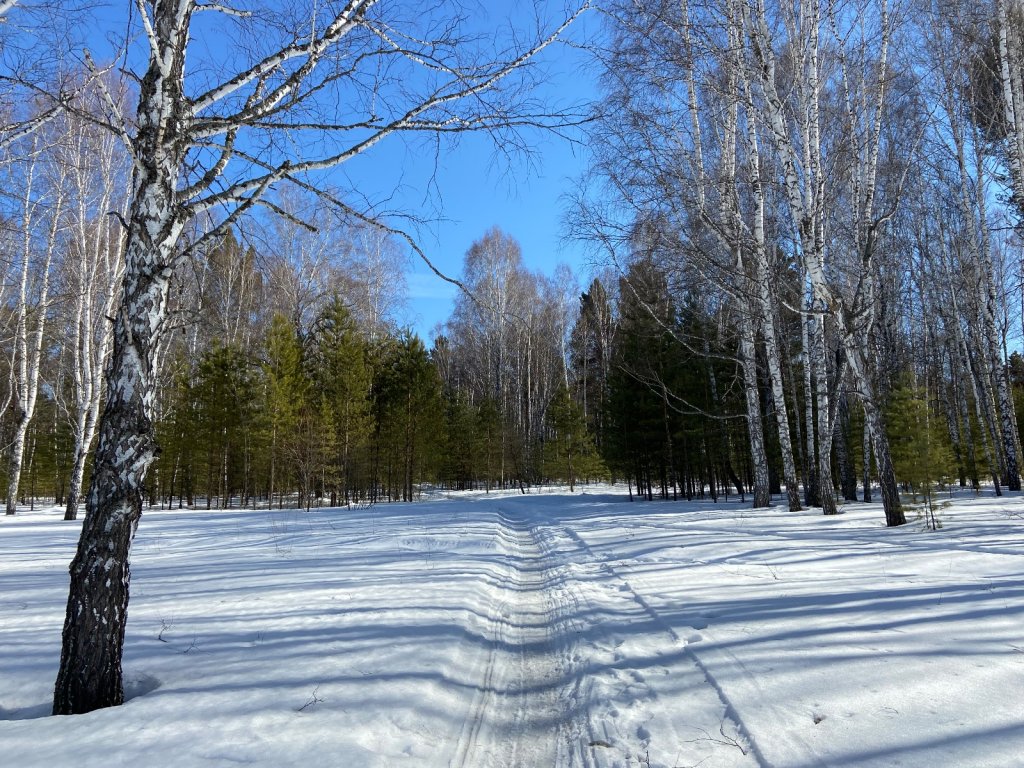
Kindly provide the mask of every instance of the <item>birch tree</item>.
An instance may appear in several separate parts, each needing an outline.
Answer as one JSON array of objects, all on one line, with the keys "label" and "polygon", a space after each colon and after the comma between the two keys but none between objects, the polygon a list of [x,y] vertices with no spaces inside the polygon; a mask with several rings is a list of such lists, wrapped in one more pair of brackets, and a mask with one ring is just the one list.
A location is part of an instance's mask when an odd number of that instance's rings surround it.
[{"label": "birch tree", "polygon": [[[1006,137],[1005,141],[1013,200],[1020,210],[1024,199],[1024,67],[1024,41],[1020,27],[1024,21],[1024,9],[1019,0],[996,0],[997,45],[999,74]],[[998,300],[990,251],[985,251],[982,266],[984,289],[981,311],[986,345],[998,402],[1003,449],[1004,480],[1010,490],[1020,490],[1021,484],[1014,406],[999,345],[996,324]]]},{"label": "birch tree", "polygon": [[[884,112],[887,106],[888,51],[893,25],[886,0],[857,14],[858,19],[876,19],[878,45],[859,49],[867,54],[856,61],[858,80],[854,82],[843,45],[854,38],[835,8],[823,9],[816,0],[801,0],[797,7],[781,9],[781,25],[785,32],[793,95],[785,100],[779,91],[779,48],[783,45],[764,0],[755,0],[747,7],[748,21],[746,26],[760,98],[762,117],[778,155],[790,218],[809,286],[812,361],[817,387],[817,421],[818,479],[823,509],[827,515],[836,511],[831,473],[832,409],[829,398],[824,319],[834,322],[863,404],[873,443],[887,525],[899,525],[905,522],[891,460],[882,410],[870,374],[866,338],[872,323],[875,249],[882,229],[894,211],[876,209],[878,160]],[[832,28],[828,43],[838,49],[841,97],[845,103],[849,139],[855,139],[853,168],[848,176],[849,198],[855,208],[851,257],[859,264],[852,293],[845,295],[829,278],[830,255],[827,251],[828,198],[829,169],[823,137],[822,97],[826,86],[822,78],[823,37]]]},{"label": "birch tree", "polygon": [[772,187],[764,182],[760,130],[753,107],[740,2],[694,6],[686,3],[659,3],[639,12],[628,2],[619,7],[615,20],[616,37],[606,67],[611,93],[607,120],[602,122],[601,142],[608,145],[600,169],[632,215],[660,222],[667,268],[680,277],[675,281],[684,286],[694,283],[725,293],[736,330],[736,349],[745,397],[747,432],[754,473],[754,506],[770,505],[768,458],[760,392],[759,342],[763,340],[790,508],[800,510],[799,489],[781,373],[782,367],[776,327],[773,288],[776,264],[770,259],[766,212]]},{"label": "birch tree", "polygon": [[404,303],[406,294],[405,273],[408,260],[408,253],[394,235],[366,224],[359,224],[346,232],[351,245],[344,261],[345,267],[343,275],[347,284],[343,292],[348,304],[373,343],[384,337],[389,331],[397,328],[400,310]]},{"label": "birch tree", "polygon": [[63,210],[66,200],[65,180],[68,169],[61,163],[52,162],[50,137],[37,133],[26,139],[25,157],[11,165],[12,179],[20,179],[17,231],[18,286],[14,322],[14,347],[12,373],[14,431],[8,458],[7,515],[15,515],[28,429],[34,415],[38,396],[47,322],[51,314],[50,297],[52,269],[62,232]]},{"label": "birch tree", "polygon": [[[255,6],[253,15],[194,0],[137,1],[134,11],[149,59],[138,70],[139,96],[134,121],[124,120],[110,100],[109,126],[123,138],[132,158],[133,174],[125,244],[125,271],[107,375],[107,387],[81,539],[70,569],[71,582],[53,710],[55,714],[83,713],[124,701],[121,661],[129,590],[129,550],[142,510],[147,470],[157,454],[152,421],[160,342],[167,330],[170,281],[189,249],[202,246],[258,206],[274,207],[266,193],[276,185],[289,184],[330,198],[336,208],[357,219],[376,221],[375,214],[325,190],[319,174],[342,165],[400,134],[438,135],[473,130],[490,130],[498,141],[514,141],[517,127],[563,125],[567,117],[532,107],[524,95],[526,66],[585,8],[585,4],[523,46],[514,33],[488,49],[455,9],[411,7],[382,0]],[[218,35],[217,49],[233,51],[221,60],[197,67],[189,39],[199,40]],[[205,234],[186,244],[180,240],[189,222],[204,213],[218,223]],[[242,40],[243,46],[223,46],[225,35]],[[210,16],[201,26],[192,23],[200,13]]]},{"label": "birch tree", "polygon": [[62,288],[65,296],[68,333],[65,343],[68,377],[71,382],[70,402],[66,406],[74,443],[65,519],[75,520],[79,509],[87,458],[95,436],[103,390],[103,374],[112,342],[110,318],[115,314],[118,286],[122,270],[122,230],[120,220],[126,212],[129,169],[126,156],[116,137],[92,124],[89,120],[69,114],[60,123],[67,128],[57,148],[58,162],[67,169],[67,186],[70,199],[66,208],[68,243],[62,268]]}]

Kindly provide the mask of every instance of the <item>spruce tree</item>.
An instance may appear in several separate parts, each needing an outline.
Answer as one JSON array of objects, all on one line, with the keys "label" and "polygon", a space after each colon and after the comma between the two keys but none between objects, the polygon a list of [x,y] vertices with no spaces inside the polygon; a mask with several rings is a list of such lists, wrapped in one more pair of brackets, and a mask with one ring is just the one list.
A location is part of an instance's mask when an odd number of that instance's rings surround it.
[{"label": "spruce tree", "polygon": [[897,479],[909,487],[915,501],[922,496],[930,525],[936,528],[934,493],[937,486],[944,487],[956,472],[956,465],[945,421],[931,412],[926,391],[904,376],[900,384],[891,393],[886,415],[890,427],[891,453]]},{"label": "spruce tree", "polygon": [[309,343],[309,369],[315,389],[329,413],[334,453],[327,476],[332,505],[350,501],[353,494],[357,463],[361,458],[372,429],[371,400],[371,371],[367,362],[368,345],[356,325],[354,318],[338,296],[333,296],[314,325]]}]

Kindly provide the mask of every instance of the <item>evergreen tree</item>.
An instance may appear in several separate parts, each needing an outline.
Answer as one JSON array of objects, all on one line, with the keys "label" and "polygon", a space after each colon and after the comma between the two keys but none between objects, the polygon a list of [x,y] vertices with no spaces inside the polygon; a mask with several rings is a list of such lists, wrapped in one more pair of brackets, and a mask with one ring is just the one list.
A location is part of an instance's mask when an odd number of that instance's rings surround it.
[{"label": "evergreen tree", "polygon": [[332,505],[350,500],[356,475],[356,463],[362,456],[372,428],[370,393],[371,389],[371,371],[367,363],[368,345],[360,333],[351,314],[336,295],[327,304],[314,326],[309,343],[309,369],[315,390],[324,401],[324,412],[330,414],[330,427],[333,431],[332,442],[335,451],[328,480]]},{"label": "evergreen tree", "polygon": [[589,428],[594,436],[596,446],[600,450],[603,444],[604,424],[614,328],[612,308],[606,289],[600,280],[595,278],[588,291],[580,296],[579,315],[571,335],[572,349],[571,359],[577,397]]},{"label": "evergreen tree", "polygon": [[195,500],[196,484],[195,468],[200,454],[199,419],[192,366],[183,352],[179,351],[170,366],[169,384],[161,397],[162,417],[156,424],[156,435],[161,452],[155,466],[154,476],[164,490],[162,495],[170,506],[173,500],[177,494],[179,509],[183,503],[192,506]]},{"label": "evergreen tree", "polygon": [[577,478],[589,479],[602,476],[605,472],[588,429],[582,407],[573,401],[567,387],[563,386],[558,391],[549,406],[546,419],[550,435],[544,446],[544,472],[547,477],[563,479],[569,483],[570,491],[574,491]]},{"label": "evergreen tree", "polygon": [[268,500],[272,509],[276,492],[279,505],[283,505],[284,490],[294,478],[290,458],[293,454],[292,446],[298,439],[299,415],[307,401],[310,388],[304,372],[302,348],[292,323],[281,314],[275,314],[268,330],[263,371],[267,412],[266,426],[268,433]]},{"label": "evergreen tree", "polygon": [[415,496],[415,486],[428,472],[437,473],[440,463],[437,457],[443,423],[443,407],[440,378],[422,342],[417,336],[406,333],[385,346],[375,384],[375,407],[377,422],[378,475],[390,498],[411,501]]},{"label": "evergreen tree", "polygon": [[956,472],[956,465],[945,420],[932,414],[925,390],[904,377],[901,382],[891,393],[885,417],[891,426],[891,452],[897,479],[909,488],[915,500],[920,496],[924,499],[930,524],[935,527],[934,506],[934,491],[937,486],[945,486]]},{"label": "evergreen tree", "polygon": [[209,509],[214,495],[219,496],[222,507],[226,508],[235,492],[239,493],[243,501],[250,495],[259,416],[263,413],[257,372],[249,359],[238,346],[215,343],[200,359],[197,371],[196,394],[199,430],[198,435],[206,450],[206,502]]},{"label": "evergreen tree", "polygon": [[481,460],[482,441],[479,433],[480,423],[479,410],[470,404],[465,396],[458,392],[450,392],[445,395],[445,412],[440,480],[449,488],[464,490],[474,487],[475,483],[483,477],[483,468],[484,464]]}]

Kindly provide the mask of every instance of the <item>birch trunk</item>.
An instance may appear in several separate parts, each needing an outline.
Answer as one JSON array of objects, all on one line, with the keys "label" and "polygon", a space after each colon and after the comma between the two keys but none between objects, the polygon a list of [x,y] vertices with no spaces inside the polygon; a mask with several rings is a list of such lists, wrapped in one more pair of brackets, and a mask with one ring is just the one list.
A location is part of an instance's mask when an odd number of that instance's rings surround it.
[{"label": "birch trunk", "polygon": [[753,325],[749,317],[740,309],[740,358],[743,375],[750,447],[754,473],[753,508],[762,508],[771,506],[771,497],[769,486],[768,461],[766,452],[758,383]]},{"label": "birch trunk", "polygon": [[[739,61],[744,103],[747,114],[746,127],[748,162],[751,178],[751,190],[754,202],[751,227],[753,244],[752,253],[755,298],[749,302],[756,305],[764,342],[768,373],[770,381],[789,507],[790,512],[801,511],[801,504],[787,410],[768,267],[768,248],[765,230],[765,195],[762,173],[760,142],[752,92],[746,72]],[[742,42],[742,31],[735,40],[738,49]]]},{"label": "birch trunk", "polygon": [[[1023,48],[1018,25],[1022,10],[1020,0],[997,0],[998,49],[1005,121],[1008,127],[1008,153],[1014,201],[1024,211],[1024,78],[1019,65]],[[985,320],[994,378],[998,395],[1004,451],[1004,479],[1009,489],[1017,491],[1021,489],[1021,484],[1014,409],[999,354],[995,330],[993,305],[995,294],[992,276],[989,271],[985,307]]]},{"label": "birch trunk", "polygon": [[811,315],[810,333],[815,380],[815,395],[817,424],[816,426],[818,459],[817,472],[819,498],[823,514],[828,515],[838,514],[831,463],[833,429],[830,420],[826,342],[825,338],[824,315]]},{"label": "birch trunk", "polygon": [[863,500],[866,504],[872,502],[871,481],[871,473],[870,473],[872,453],[871,444],[872,446],[870,427],[865,416],[865,421],[863,429],[862,448],[862,457],[863,467],[862,472]]},{"label": "birch trunk", "polygon": [[72,330],[70,367],[73,386],[73,400],[70,407],[74,445],[65,516],[65,520],[75,520],[80,506],[86,462],[95,436],[103,390],[103,374],[111,347],[112,327],[109,319],[115,312],[118,286],[123,268],[120,225],[110,213],[116,211],[126,214],[128,184],[116,137],[100,134],[84,121],[74,120],[68,150],[70,188],[75,203],[71,207],[72,231],[76,246],[66,267],[71,290],[76,297],[70,324]]},{"label": "birch trunk", "polygon": [[[28,429],[35,412],[38,395],[44,335],[50,310],[49,301],[51,266],[56,248],[65,196],[63,173],[66,169],[58,162],[48,185],[48,193],[37,197],[36,178],[44,159],[38,143],[34,137],[27,168],[22,203],[22,236],[20,285],[16,319],[14,367],[12,371],[14,400],[15,427],[8,462],[8,481],[6,503],[6,515],[15,515]],[[46,235],[41,263],[37,262],[37,245],[32,241],[38,227],[45,227]],[[32,279],[39,279],[36,296],[30,296]]]},{"label": "birch trunk", "polygon": [[857,501],[856,484],[856,476],[848,443],[850,427],[849,410],[846,395],[841,395],[838,404],[838,418],[835,426],[838,431],[836,443],[837,456],[840,468],[840,484],[845,501]]},{"label": "birch trunk", "polygon": [[1016,419],[1014,406],[999,346],[993,309],[996,299],[991,273],[988,273],[986,296],[983,298],[984,312],[985,338],[988,343],[989,373],[994,385],[994,394],[997,399],[1002,450],[1002,466],[1004,483],[1010,491],[1021,491],[1020,467],[1017,450]]},{"label": "birch trunk", "polygon": [[[752,317],[756,313],[760,316],[758,299],[748,272],[748,251],[754,252],[754,261],[760,261],[756,252],[764,250],[763,199],[760,190],[757,143],[751,126],[744,136],[739,120],[741,104],[749,109],[749,94],[741,54],[743,35],[742,14],[734,2],[729,7],[729,42],[732,58],[727,77],[726,96],[729,100],[723,134],[727,138],[722,150],[722,170],[726,185],[721,194],[719,231],[723,244],[731,251],[735,285],[733,296],[739,307],[740,362],[743,372],[750,450],[753,467],[753,506],[758,509],[771,505],[770,481],[761,410],[756,357],[756,329]],[[740,202],[737,168],[742,143],[747,145],[749,162],[755,193],[755,208],[751,229],[754,233],[754,241],[749,247],[744,234],[746,228]]]},{"label": "birch trunk", "polygon": [[899,496],[894,467],[891,456],[883,412],[876,402],[873,389],[865,370],[865,362],[862,356],[861,348],[851,336],[847,336],[844,340],[845,353],[855,379],[868,387],[863,393],[863,404],[866,426],[870,430],[880,488],[887,526],[898,526],[907,523]]},{"label": "birch trunk", "polygon": [[[824,210],[827,175],[823,161],[820,127],[820,102],[819,41],[823,7],[813,0],[801,0],[797,8],[787,9],[785,18],[791,42],[799,46],[798,65],[792,68],[793,96],[783,100],[777,91],[776,58],[773,35],[764,0],[756,0],[748,11],[747,31],[764,105],[762,112],[779,157],[790,217],[811,291],[810,308],[815,313],[809,335],[816,384],[818,468],[818,488],[825,515],[836,512],[830,462],[831,429],[827,393],[827,360],[824,339],[824,319],[827,314],[834,322],[859,388],[865,393],[876,456],[880,460],[879,477],[888,525],[898,524],[903,519],[881,414],[873,402],[872,386],[865,345],[872,322],[873,266],[873,235],[887,217],[875,219],[873,209],[885,92],[888,41],[891,31],[886,2],[881,2],[881,50],[877,62],[870,64],[879,71],[877,89],[864,117],[872,122],[864,127],[852,109],[852,78],[848,75],[843,36],[838,32],[835,11],[830,6],[825,9],[839,45],[835,48],[845,93],[856,164],[853,185],[855,244],[861,270],[852,310],[844,309],[843,298],[830,285],[825,271],[826,239]],[[868,107],[870,100],[864,91],[858,106]],[[797,105],[792,116],[786,108],[795,98]]]},{"label": "birch trunk", "polygon": [[804,411],[806,467],[805,500],[806,505],[810,507],[820,506],[820,489],[818,477],[814,409],[810,338],[809,330],[810,316],[804,315],[801,319],[802,357],[802,364],[804,391]]},{"label": "birch trunk", "polygon": [[124,695],[121,664],[130,584],[129,550],[143,509],[145,475],[157,452],[151,419],[156,381],[154,363],[165,318],[170,281],[175,265],[175,246],[183,227],[174,189],[184,145],[168,126],[181,127],[187,102],[183,95],[184,56],[191,5],[186,0],[154,6],[153,17],[157,46],[151,52],[150,66],[141,84],[137,116],[136,165],[126,244],[126,266],[119,311],[114,321],[112,351],[107,377],[108,388],[86,505],[87,513],[75,557],[70,566],[71,578],[60,666],[54,692],[53,714],[77,714],[123,703]]},{"label": "birch trunk", "polygon": [[[976,273],[977,297],[977,341],[983,341],[977,351],[986,359],[985,383],[986,405],[991,408],[992,439],[996,445],[1003,482],[1009,490],[1019,491],[1021,487],[1017,429],[1013,402],[1006,377],[996,321],[998,298],[996,290],[988,212],[985,159],[982,150],[983,142],[975,135],[972,167],[968,167],[966,141],[959,124],[954,121],[949,129],[955,148],[960,175],[964,182],[959,187],[959,204],[970,235],[968,246],[972,253],[972,266]],[[1017,0],[997,0],[998,49],[1005,121],[1008,128],[1007,149],[1014,200],[1020,207],[1024,201],[1024,88],[1018,65],[1011,66],[1011,61],[1019,61],[1021,46],[1010,11],[1019,15],[1020,8]],[[947,111],[955,108],[955,100],[950,87],[946,89]],[[973,184],[967,183],[973,169]]]}]

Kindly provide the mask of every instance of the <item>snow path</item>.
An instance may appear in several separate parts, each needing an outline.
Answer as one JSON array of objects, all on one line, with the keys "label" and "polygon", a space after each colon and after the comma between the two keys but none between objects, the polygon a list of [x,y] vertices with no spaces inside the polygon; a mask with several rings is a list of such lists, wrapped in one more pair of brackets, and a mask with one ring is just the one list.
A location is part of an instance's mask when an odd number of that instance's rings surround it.
[{"label": "snow path", "polygon": [[[682,638],[606,560],[598,556],[572,528],[558,523],[542,499],[507,499],[496,507],[496,539],[504,568],[490,588],[489,606],[477,629],[488,641],[473,666],[479,682],[451,768],[509,768],[692,765],[714,758],[710,765],[759,766],[756,753],[735,712],[706,671],[687,650],[688,643],[701,637],[691,632]],[[678,709],[677,718],[651,715],[663,692],[673,695],[678,686],[686,689],[687,705]]]},{"label": "snow path", "polygon": [[763,764],[737,713],[708,672],[690,652],[689,643],[702,640],[695,631],[677,632],[605,557],[597,554],[571,526],[552,522],[543,527],[543,543],[547,556],[561,562],[586,609],[581,614],[588,616],[578,652],[587,662],[585,671],[592,705],[588,744],[603,747],[594,751],[599,766],[673,766],[682,765],[757,766]]},{"label": "snow path", "polygon": [[513,512],[499,511],[497,537],[506,563],[486,618],[484,632],[489,639],[481,682],[459,740],[453,767],[525,768],[560,764],[558,756],[572,750],[572,740],[579,732],[573,717],[583,713],[579,687],[573,684],[569,670],[571,643],[556,634],[568,607],[557,590],[548,588],[551,578],[532,530]]}]

